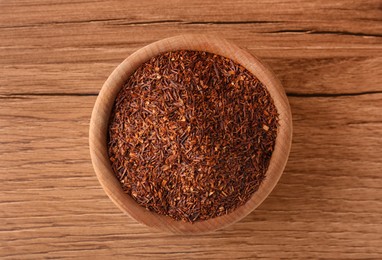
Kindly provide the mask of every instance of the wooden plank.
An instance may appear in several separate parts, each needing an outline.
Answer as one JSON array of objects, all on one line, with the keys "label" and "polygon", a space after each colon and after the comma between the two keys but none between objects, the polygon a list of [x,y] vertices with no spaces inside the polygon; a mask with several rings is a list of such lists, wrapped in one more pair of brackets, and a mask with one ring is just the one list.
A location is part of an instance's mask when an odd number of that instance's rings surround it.
[{"label": "wooden plank", "polygon": [[126,24],[137,24],[171,22],[216,23],[261,23],[284,23],[297,22],[298,26],[308,25],[305,29],[337,31],[346,31],[351,33],[370,34],[380,34],[382,12],[380,8],[380,1],[376,0],[362,1],[324,1],[317,0],[303,1],[287,0],[282,2],[266,1],[252,1],[240,0],[232,3],[232,1],[194,0],[180,3],[176,0],[154,2],[147,0],[129,2],[117,0],[89,1],[78,0],[74,1],[57,1],[53,3],[47,0],[32,1],[24,0],[20,1],[4,1],[0,3],[0,23],[3,27],[38,26],[50,24],[62,24],[96,22],[106,22]]},{"label": "wooden plank", "polygon": [[[30,27],[0,28],[1,44],[2,48],[15,48],[20,47],[29,48],[33,47],[68,48],[84,47],[91,48],[124,46],[139,47],[143,44],[176,34],[189,33],[219,34],[228,39],[236,40],[242,42],[244,46],[262,47],[272,49],[296,48],[301,49],[315,49],[319,48],[326,49],[352,48],[352,49],[376,47],[381,48],[381,36],[377,34],[373,35],[367,35],[336,32],[319,31],[309,30],[309,28],[297,27],[291,25],[267,23],[254,25],[252,24],[199,24],[167,23],[140,25],[110,24],[104,22],[100,23],[89,23],[69,24],[51,24],[44,26]],[[372,26],[371,22],[367,25]],[[382,25],[378,29],[382,29]]]},{"label": "wooden plank", "polygon": [[382,183],[380,177],[382,146],[382,94],[366,94],[364,95],[324,97],[290,97],[294,123],[294,137],[291,154],[285,173],[275,190],[259,209],[240,222],[224,230],[207,235],[189,237],[169,235],[150,230],[123,215],[104,194],[93,172],[89,156],[87,136],[90,113],[95,100],[95,96],[14,96],[1,98],[0,115],[0,151],[2,163],[0,170],[0,217],[3,224],[0,230],[0,258],[13,259],[52,257],[105,257],[109,256],[152,257],[158,259],[195,258],[250,257],[289,258],[308,257],[379,258],[381,254],[382,226],[380,220],[382,216]]}]

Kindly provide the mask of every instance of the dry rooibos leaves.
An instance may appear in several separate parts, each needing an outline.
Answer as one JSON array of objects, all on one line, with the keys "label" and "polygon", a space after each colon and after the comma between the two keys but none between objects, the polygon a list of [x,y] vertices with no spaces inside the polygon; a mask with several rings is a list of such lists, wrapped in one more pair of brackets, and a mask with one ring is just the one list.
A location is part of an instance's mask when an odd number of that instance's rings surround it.
[{"label": "dry rooibos leaves", "polygon": [[128,80],[116,99],[112,112],[109,127],[108,147],[112,167],[124,190],[139,204],[156,213],[169,216],[177,220],[193,221],[204,220],[229,213],[249,200],[264,179],[274,147],[277,133],[277,123],[278,113],[268,92],[259,80],[243,67],[229,59],[209,53],[194,51],[176,51],[162,54],[143,64]]}]

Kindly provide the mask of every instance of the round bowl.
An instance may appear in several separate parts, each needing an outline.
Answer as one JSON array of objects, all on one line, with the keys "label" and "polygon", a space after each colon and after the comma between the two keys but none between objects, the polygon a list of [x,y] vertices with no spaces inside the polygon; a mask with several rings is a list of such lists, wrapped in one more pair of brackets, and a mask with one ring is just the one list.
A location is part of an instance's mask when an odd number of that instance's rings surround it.
[{"label": "round bowl", "polygon": [[[99,94],[94,107],[91,118],[89,136],[91,158],[96,175],[106,193],[115,204],[124,212],[134,219],[148,226],[169,232],[186,234],[195,233],[204,233],[223,228],[243,218],[259,206],[270,193],[277,183],[283,172],[289,155],[292,137],[292,121],[290,107],[284,89],[271,71],[255,57],[227,40],[218,37],[205,35],[183,35],[161,40],[141,48],[126,59],[115,69],[104,84]],[[257,77],[264,85],[270,93],[279,114],[279,124],[275,146],[265,178],[259,188],[245,204],[239,207],[232,213],[207,220],[191,223],[173,220],[172,218],[149,211],[139,205],[127,194],[123,190],[111,167],[108,155],[107,142],[107,137],[109,118],[116,96],[128,78],[140,65],[161,53],[176,50],[184,50],[205,51],[226,57],[240,64]]]}]

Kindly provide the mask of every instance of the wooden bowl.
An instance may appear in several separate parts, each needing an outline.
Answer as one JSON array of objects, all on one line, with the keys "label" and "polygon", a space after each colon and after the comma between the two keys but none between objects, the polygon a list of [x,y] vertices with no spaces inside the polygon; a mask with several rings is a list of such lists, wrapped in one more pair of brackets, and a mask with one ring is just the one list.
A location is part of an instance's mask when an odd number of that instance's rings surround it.
[{"label": "wooden bowl", "polygon": [[[233,44],[222,38],[204,35],[182,35],[175,37],[169,38],[153,43],[138,50],[122,62],[112,73],[104,84],[97,98],[91,117],[89,137],[91,158],[97,177],[106,193],[115,204],[123,211],[139,222],[164,231],[187,234],[194,233],[204,233],[223,228],[243,218],[256,208],[270,193],[275,186],[283,172],[287,161],[291,145],[292,133],[292,121],[290,107],[284,89],[271,71],[255,57]],[[186,50],[205,51],[226,57],[240,64],[257,77],[266,87],[273,99],[279,114],[279,124],[275,147],[265,179],[248,202],[231,213],[226,215],[203,221],[192,223],[177,221],[150,211],[139,205],[127,194],[123,190],[111,167],[107,150],[107,135],[109,118],[114,101],[118,93],[130,75],[143,63],[161,53],[176,50]]]}]

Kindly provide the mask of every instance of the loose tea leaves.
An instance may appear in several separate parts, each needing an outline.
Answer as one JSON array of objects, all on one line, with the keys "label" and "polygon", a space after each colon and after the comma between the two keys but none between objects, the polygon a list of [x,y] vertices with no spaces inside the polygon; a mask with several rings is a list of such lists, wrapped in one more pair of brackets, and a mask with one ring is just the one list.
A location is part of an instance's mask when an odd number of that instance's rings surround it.
[{"label": "loose tea leaves", "polygon": [[117,97],[112,112],[109,126],[108,149],[112,167],[124,190],[128,194],[140,205],[159,214],[169,216],[174,219],[192,222],[209,219],[229,213],[248,201],[257,190],[265,176],[275,144],[277,132],[278,113],[271,97],[261,82],[245,68],[229,59],[209,53],[194,51],[176,51],[162,54],[149,60],[140,67],[129,78]]}]

